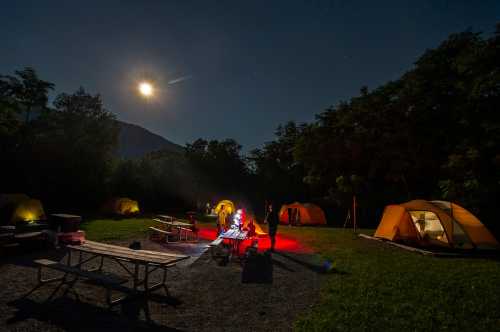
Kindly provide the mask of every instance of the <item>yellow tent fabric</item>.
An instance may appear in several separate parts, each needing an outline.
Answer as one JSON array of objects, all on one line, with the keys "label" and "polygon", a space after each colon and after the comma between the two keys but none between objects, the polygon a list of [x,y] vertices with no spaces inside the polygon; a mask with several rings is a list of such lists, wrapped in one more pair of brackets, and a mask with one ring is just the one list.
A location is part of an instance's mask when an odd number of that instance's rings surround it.
[{"label": "yellow tent fabric", "polygon": [[135,214],[140,212],[139,206],[138,202],[129,198],[123,197],[116,198],[112,198],[106,203],[104,207],[104,211],[111,214],[118,215],[122,216]]},{"label": "yellow tent fabric", "polygon": [[12,216],[11,223],[15,223],[21,221],[33,222],[39,220],[45,219],[45,213],[42,205],[40,201],[35,199],[29,199],[23,201],[17,205]]},{"label": "yellow tent fabric", "polygon": [[293,202],[295,203],[284,205],[282,206],[279,213],[279,220],[281,224],[289,224],[291,221],[293,224],[304,225],[326,225],[326,218],[324,213],[322,209],[318,206],[314,204],[310,203],[305,203]]},{"label": "yellow tent fabric", "polygon": [[498,247],[499,244],[490,231],[481,223],[477,217],[464,208],[456,204],[451,203],[451,209],[452,215],[463,228],[471,240],[476,246],[481,247]]},{"label": "yellow tent fabric", "polygon": [[233,202],[229,200],[222,200],[216,205],[215,209],[215,213],[218,214],[221,212],[221,209],[224,209],[226,215],[231,214],[235,212],[235,206]]},{"label": "yellow tent fabric", "polygon": [[14,224],[18,222],[32,222],[47,219],[42,204],[39,200],[33,199],[24,194],[4,194],[0,196],[1,223]]},{"label": "yellow tent fabric", "polygon": [[488,229],[471,213],[457,204],[443,201],[415,200],[397,205],[390,205],[386,207],[379,225],[374,236],[393,241],[408,241],[423,246],[437,245],[446,247],[466,249],[473,248],[500,248],[500,245]]}]

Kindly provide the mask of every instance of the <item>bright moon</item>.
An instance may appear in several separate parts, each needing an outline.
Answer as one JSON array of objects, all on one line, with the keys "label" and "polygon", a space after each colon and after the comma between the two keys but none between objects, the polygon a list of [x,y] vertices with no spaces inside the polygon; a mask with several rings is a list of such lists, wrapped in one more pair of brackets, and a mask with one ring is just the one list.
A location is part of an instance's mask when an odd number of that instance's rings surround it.
[{"label": "bright moon", "polygon": [[139,91],[143,96],[148,97],[152,95],[153,93],[153,85],[147,82],[141,82],[138,87]]}]

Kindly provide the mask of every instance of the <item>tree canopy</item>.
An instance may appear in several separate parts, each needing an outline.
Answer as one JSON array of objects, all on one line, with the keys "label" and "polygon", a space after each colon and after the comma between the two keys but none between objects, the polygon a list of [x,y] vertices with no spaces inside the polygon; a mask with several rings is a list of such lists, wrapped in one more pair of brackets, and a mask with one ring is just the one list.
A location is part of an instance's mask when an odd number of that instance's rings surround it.
[{"label": "tree canopy", "polygon": [[14,76],[0,76],[0,143],[2,164],[6,166],[1,179],[5,191],[26,192],[55,206],[95,207],[107,197],[115,195],[135,198],[152,211],[172,207],[193,207],[215,199],[229,197],[247,202],[255,207],[270,199],[282,202],[299,200],[316,202],[328,210],[329,221],[338,224],[342,223],[353,195],[358,197],[362,225],[375,226],[385,205],[417,198],[453,200],[470,209],[491,227],[495,228],[497,198],[500,194],[500,35],[500,24],[491,36],[469,31],[451,35],[435,49],[427,50],[401,78],[372,89],[362,87],[358,95],[346,101],[342,101],[318,114],[314,122],[301,124],[290,121],[278,127],[273,140],[244,155],[240,144],[233,139],[217,140],[198,139],[186,145],[184,154],[159,151],[135,160],[121,160],[114,154],[119,130],[114,115],[105,109],[100,96],[89,94],[82,88],[72,94],[60,93],[49,106],[47,97],[55,85],[40,79],[32,68],[16,71]]}]

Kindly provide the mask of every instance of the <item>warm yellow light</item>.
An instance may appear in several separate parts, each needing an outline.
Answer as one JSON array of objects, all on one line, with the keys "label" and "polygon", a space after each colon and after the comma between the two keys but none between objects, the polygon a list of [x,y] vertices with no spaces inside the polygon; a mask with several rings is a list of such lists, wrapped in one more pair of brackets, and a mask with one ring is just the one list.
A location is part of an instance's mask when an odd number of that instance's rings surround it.
[{"label": "warm yellow light", "polygon": [[139,91],[143,96],[148,97],[152,96],[154,92],[154,89],[151,83],[147,82],[141,82],[138,87]]}]

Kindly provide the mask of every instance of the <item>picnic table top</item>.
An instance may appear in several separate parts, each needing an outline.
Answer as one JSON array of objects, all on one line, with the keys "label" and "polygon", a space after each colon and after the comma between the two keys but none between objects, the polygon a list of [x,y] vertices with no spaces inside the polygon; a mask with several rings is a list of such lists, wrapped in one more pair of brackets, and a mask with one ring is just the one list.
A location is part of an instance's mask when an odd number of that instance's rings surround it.
[{"label": "picnic table top", "polygon": [[77,215],[62,213],[58,213],[54,214],[49,215],[53,217],[64,218],[71,218],[69,219],[76,218],[81,218],[81,216]]},{"label": "picnic table top", "polygon": [[184,227],[188,227],[192,226],[192,224],[176,220],[169,221],[157,219],[155,221],[160,223],[169,225],[174,226]]},{"label": "picnic table top", "polygon": [[115,258],[122,259],[144,264],[156,264],[163,265],[172,264],[189,258],[190,256],[171,253],[158,252],[145,250],[134,250],[129,248],[92,241],[85,241],[85,243],[80,245],[72,245],[66,246],[70,249],[87,253]]},{"label": "picnic table top", "polygon": [[219,236],[225,239],[229,239],[242,240],[246,239],[248,232],[246,231],[242,231],[238,229],[230,229]]},{"label": "picnic table top", "polygon": [[188,227],[192,226],[192,224],[176,220],[172,222],[169,223],[174,226]]},{"label": "picnic table top", "polygon": [[161,219],[174,220],[175,218],[173,216],[165,215],[157,215],[157,217]]}]

